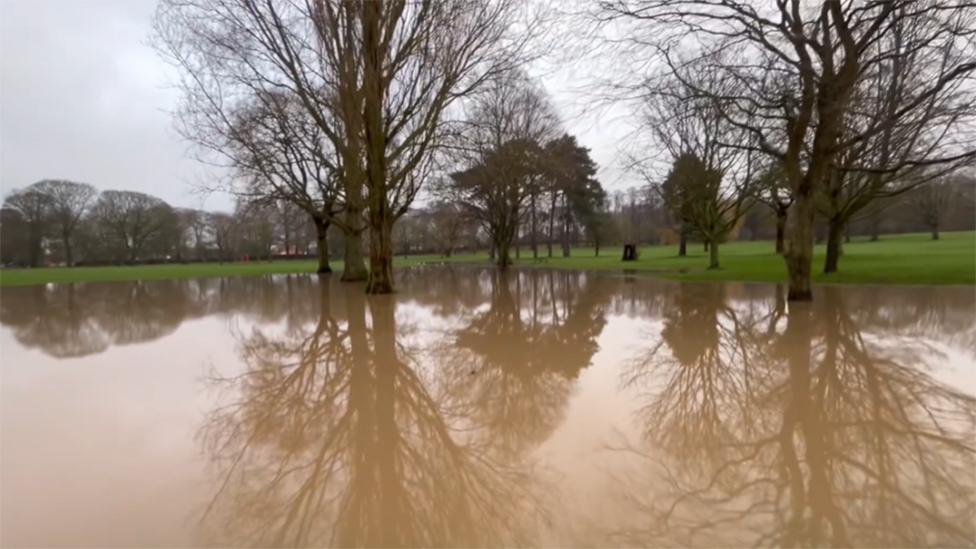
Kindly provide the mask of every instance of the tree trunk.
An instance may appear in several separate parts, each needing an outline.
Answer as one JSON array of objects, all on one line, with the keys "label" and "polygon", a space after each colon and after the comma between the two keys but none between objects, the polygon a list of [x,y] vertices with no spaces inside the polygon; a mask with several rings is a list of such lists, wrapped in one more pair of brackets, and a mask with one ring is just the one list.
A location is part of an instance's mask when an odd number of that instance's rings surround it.
[{"label": "tree trunk", "polygon": [[368,204],[370,265],[366,288],[367,294],[386,294],[394,292],[392,230],[395,220],[387,194],[390,190],[390,185],[386,154],[387,150],[387,139],[384,103],[388,84],[385,77],[384,57],[385,49],[382,36],[383,6],[377,2],[366,2],[362,9],[363,79],[362,89],[363,105],[362,109],[365,134],[365,160]]},{"label": "tree trunk", "polygon": [[291,226],[290,219],[286,217],[281,225],[283,225],[285,253],[286,257],[291,256]]},{"label": "tree trunk", "polygon": [[316,229],[318,252],[318,267],[316,272],[320,274],[331,273],[332,271],[329,261],[329,257],[328,242],[327,238],[329,226],[329,222],[321,218],[317,218],[314,222]]},{"label": "tree trunk", "polygon": [[838,219],[830,219],[828,222],[828,231],[826,249],[826,256],[824,266],[824,273],[827,274],[837,272],[838,268],[839,259],[842,254],[842,241],[845,223]]},{"label": "tree trunk", "polygon": [[595,257],[599,257],[600,249],[600,242],[598,237],[594,236]]},{"label": "tree trunk", "polygon": [[548,257],[551,258],[553,255],[554,222],[555,220],[557,196],[554,191],[551,195],[550,203],[548,235],[547,236]]},{"label": "tree trunk", "polygon": [[709,240],[705,239],[703,243],[703,251],[705,252],[709,252],[710,248],[710,244]]},{"label": "tree trunk", "polygon": [[537,218],[536,195],[534,192],[531,196],[530,208],[531,230],[530,241],[533,255],[533,259],[538,259],[537,229]]},{"label": "tree trunk", "polygon": [[706,241],[706,244],[709,251],[709,256],[710,260],[708,269],[720,269],[719,256],[719,246],[717,242],[712,242]]},{"label": "tree trunk", "polygon": [[813,230],[815,209],[814,198],[811,194],[797,193],[796,199],[791,206],[791,210],[787,223],[788,227],[784,257],[788,272],[789,284],[788,301],[812,301],[811,278],[813,251]]},{"label": "tree trunk", "polygon": [[392,220],[385,216],[386,211],[380,208],[371,214],[370,251],[370,270],[366,290],[367,294],[383,294],[394,293],[393,262]]},{"label": "tree trunk", "polygon": [[938,240],[940,239],[940,235],[939,230],[940,228],[938,223],[935,223],[931,225],[931,236],[932,240]]},{"label": "tree trunk", "polygon": [[685,257],[687,254],[687,237],[686,233],[682,230],[679,237],[679,244],[678,257]]},{"label": "tree trunk", "polygon": [[570,219],[569,210],[567,204],[567,200],[564,194],[562,202],[563,213],[562,234],[562,257],[570,257],[570,234],[569,225]]},{"label": "tree trunk", "polygon": [[[65,252],[65,265],[69,267],[74,266],[73,255],[73,251],[71,245],[71,240],[69,235],[63,235],[62,239]],[[938,239],[936,231],[934,238],[932,239]]]},{"label": "tree trunk", "polygon": [[516,227],[516,231],[514,240],[515,254],[515,259],[520,259],[520,233],[521,225],[517,223]]},{"label": "tree trunk", "polygon": [[511,264],[510,251],[511,237],[507,235],[499,235],[494,245],[496,252],[496,263],[499,269],[506,270]]},{"label": "tree trunk", "polygon": [[31,234],[29,238],[29,245],[28,258],[29,266],[33,268],[38,267],[39,265],[41,253],[41,238]]},{"label": "tree trunk", "polygon": [[780,255],[784,253],[785,248],[784,244],[785,238],[785,232],[787,220],[787,209],[781,208],[776,210],[776,230],[775,253]]},{"label": "tree trunk", "polygon": [[347,203],[345,217],[346,224],[351,230],[344,231],[344,265],[341,280],[347,282],[362,281],[367,279],[368,273],[364,261],[362,240],[361,215],[362,211],[361,204],[354,204]]}]

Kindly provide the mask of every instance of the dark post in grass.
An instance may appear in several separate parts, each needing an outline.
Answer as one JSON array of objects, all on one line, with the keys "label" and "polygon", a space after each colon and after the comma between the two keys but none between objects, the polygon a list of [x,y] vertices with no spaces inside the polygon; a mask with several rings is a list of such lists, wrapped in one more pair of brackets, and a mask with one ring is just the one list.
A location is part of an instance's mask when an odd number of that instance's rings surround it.
[{"label": "dark post in grass", "polygon": [[622,261],[636,261],[638,257],[637,245],[633,244],[625,244],[624,247]]}]

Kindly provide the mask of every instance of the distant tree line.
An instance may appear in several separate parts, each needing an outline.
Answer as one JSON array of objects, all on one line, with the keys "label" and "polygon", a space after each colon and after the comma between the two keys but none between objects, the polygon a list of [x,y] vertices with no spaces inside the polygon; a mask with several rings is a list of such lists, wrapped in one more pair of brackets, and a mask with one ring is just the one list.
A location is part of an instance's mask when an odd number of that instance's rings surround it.
[{"label": "distant tree line", "polygon": [[[61,180],[45,180],[8,194],[0,211],[0,263],[7,266],[81,265],[253,260],[318,257],[320,249],[328,249],[327,257],[341,257],[344,250],[343,231],[330,230],[324,243],[319,241],[319,229],[302,211],[286,200],[251,202],[239,201],[232,213],[173,207],[157,197],[133,191],[98,191],[90,185]],[[564,146],[584,161],[576,166],[581,177],[531,185],[518,203],[519,218],[509,245],[511,258],[569,256],[573,248],[587,246],[598,256],[602,247],[631,243],[643,245],[676,245],[676,255],[685,255],[689,240],[709,250],[707,234],[689,225],[670,186],[676,181],[606,192],[593,177],[594,163],[570,135],[550,140],[541,150]],[[858,237],[876,240],[890,233],[927,232],[936,240],[942,231],[976,230],[976,174],[960,173],[935,179],[899,195],[880,199],[847,223],[842,238]],[[392,236],[396,255],[426,254],[450,257],[455,253],[498,249],[485,222],[472,212],[474,202],[451,200],[445,195],[409,209],[396,224]],[[723,212],[723,233],[713,239],[718,243],[739,240],[771,240],[774,251],[782,251],[784,232],[780,206],[774,190],[761,180],[734,216]],[[825,244],[830,233],[828,216],[819,214],[814,225],[814,241]]]},{"label": "distant tree line", "polygon": [[265,259],[275,256],[305,256],[316,253],[315,229],[285,201],[239,203],[232,214],[174,207],[157,197],[142,192],[107,190],[99,193],[92,185],[62,180],[45,180],[13,192],[4,200],[0,218],[0,261],[9,266],[124,264],[199,261],[230,261],[250,258]]}]

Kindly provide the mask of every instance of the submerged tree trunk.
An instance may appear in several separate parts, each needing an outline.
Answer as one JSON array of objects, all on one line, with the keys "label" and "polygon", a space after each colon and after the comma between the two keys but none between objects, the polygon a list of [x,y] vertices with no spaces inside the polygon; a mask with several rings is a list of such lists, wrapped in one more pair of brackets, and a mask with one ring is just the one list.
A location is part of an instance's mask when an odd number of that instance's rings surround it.
[{"label": "submerged tree trunk", "polygon": [[685,257],[687,254],[687,236],[683,228],[679,237],[679,244],[678,257]]},{"label": "submerged tree trunk", "polygon": [[787,221],[787,210],[784,208],[779,208],[776,212],[776,230],[775,253],[778,254],[783,254],[785,247],[784,243],[785,239],[785,233]]},{"label": "submerged tree trunk", "polygon": [[362,116],[365,141],[365,160],[368,204],[370,267],[366,288],[367,294],[386,294],[394,292],[392,230],[395,219],[388,194],[392,190],[387,155],[387,113],[384,106],[388,84],[385,74],[383,26],[383,6],[376,2],[365,2],[362,9],[363,76],[362,91]]},{"label": "submerged tree trunk", "polygon": [[788,300],[793,301],[812,301],[811,280],[813,249],[813,229],[815,209],[814,199],[812,194],[797,193],[796,199],[791,206],[791,211],[788,217],[788,233],[784,254],[789,280]]},{"label": "submerged tree trunk", "polygon": [[842,254],[842,241],[845,223],[841,220],[835,218],[828,221],[828,230],[826,248],[826,254],[824,266],[824,274],[836,273],[838,269],[839,260]]},{"label": "submerged tree trunk", "polygon": [[719,246],[717,242],[710,242],[706,239],[706,247],[709,252],[709,265],[708,269],[720,269],[719,256]]},{"label": "submerged tree trunk", "polygon": [[329,222],[322,218],[315,218],[314,222],[316,229],[318,252],[318,264],[317,273],[321,274],[326,273],[331,273],[332,271],[329,261],[329,257],[328,242],[327,238],[329,226]]},{"label": "submerged tree trunk", "polygon": [[341,280],[346,282],[363,281],[367,279],[368,273],[364,261],[362,238],[361,203],[356,205],[347,202],[345,216],[346,225],[351,229],[344,231],[344,265]]},{"label": "submerged tree trunk", "polygon": [[495,256],[496,264],[499,269],[506,270],[511,264],[510,250],[511,242],[511,236],[504,234],[500,234],[496,238],[493,246],[496,252]]},{"label": "submerged tree trunk", "polygon": [[378,207],[376,213],[371,213],[370,252],[370,267],[366,290],[367,294],[386,294],[394,292],[392,227],[393,221],[384,209]]}]

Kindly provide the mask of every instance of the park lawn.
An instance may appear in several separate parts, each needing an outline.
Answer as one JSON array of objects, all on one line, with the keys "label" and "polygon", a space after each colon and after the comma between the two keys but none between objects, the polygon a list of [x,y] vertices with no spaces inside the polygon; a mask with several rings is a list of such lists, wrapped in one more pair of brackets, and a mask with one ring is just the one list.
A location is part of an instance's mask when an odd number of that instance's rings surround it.
[{"label": "park lawn", "polygon": [[[314,273],[317,267],[317,259],[305,260],[283,260],[217,263],[182,263],[128,266],[69,267],[49,267],[33,269],[0,269],[0,286],[25,286],[52,283],[120,281],[200,278],[300,273]],[[443,263],[442,257],[426,256],[395,257],[395,266],[400,267],[414,266],[434,261]],[[483,260],[486,256],[482,254],[460,254],[449,259],[453,262],[473,262]],[[338,272],[342,270],[343,264],[342,260],[330,262],[331,267]]]},{"label": "park lawn", "polygon": [[[815,283],[862,284],[922,284],[929,285],[976,284],[976,232],[943,233],[939,241],[932,241],[929,234],[884,235],[874,243],[860,237],[845,245],[838,272],[830,275],[822,274],[825,248],[822,244],[815,247],[814,278]],[[520,264],[591,270],[619,270],[624,267],[678,280],[786,282],[786,270],[783,258],[773,252],[773,244],[767,241],[725,243],[720,248],[720,270],[707,270],[708,256],[700,243],[689,244],[687,257],[676,257],[676,246],[657,246],[641,247],[638,261],[626,264],[621,262],[622,248],[617,247],[601,250],[601,257],[594,257],[593,249],[574,249],[570,258],[543,258],[538,261],[520,259]]]},{"label": "park lawn", "polygon": [[[845,245],[845,254],[841,259],[839,272],[828,276],[822,274],[824,246],[817,246],[814,264],[815,282],[850,284],[976,284],[976,232],[943,233],[940,241],[932,241],[928,234],[883,235],[877,243],[859,239]],[[722,269],[707,270],[708,257],[700,244],[689,244],[688,257],[676,257],[676,246],[648,246],[640,248],[640,260],[626,264],[620,261],[621,247],[604,248],[596,258],[592,248],[574,248],[570,258],[559,257],[562,251],[554,250],[556,257],[533,260],[525,248],[516,265],[587,270],[634,270],[678,280],[784,282],[787,270],[781,257],[773,253],[771,241],[735,242],[722,245],[720,251]],[[49,283],[175,279],[315,272],[315,260],[278,260],[269,262],[165,264],[160,265],[22,269],[0,269],[0,286],[22,286]],[[450,259],[430,254],[395,258],[395,267],[407,267],[435,263],[487,264],[487,253],[454,254]],[[342,261],[332,261],[333,270],[341,271]]]}]

